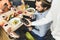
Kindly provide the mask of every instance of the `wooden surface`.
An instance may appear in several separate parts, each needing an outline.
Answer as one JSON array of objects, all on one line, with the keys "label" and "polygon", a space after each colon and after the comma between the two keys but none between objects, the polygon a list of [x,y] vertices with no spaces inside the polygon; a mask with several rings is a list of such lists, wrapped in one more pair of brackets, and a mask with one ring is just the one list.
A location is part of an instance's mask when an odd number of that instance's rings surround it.
[{"label": "wooden surface", "polygon": [[0,40],[10,40],[8,36],[5,31],[4,31],[2,27],[0,27]]}]

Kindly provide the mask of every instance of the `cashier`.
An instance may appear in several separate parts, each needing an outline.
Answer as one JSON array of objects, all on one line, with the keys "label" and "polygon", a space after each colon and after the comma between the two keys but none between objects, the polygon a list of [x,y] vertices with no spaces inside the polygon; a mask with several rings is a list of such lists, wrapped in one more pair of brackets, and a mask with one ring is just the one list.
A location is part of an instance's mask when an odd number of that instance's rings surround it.
[{"label": "cashier", "polygon": [[[8,10],[11,6],[11,5],[9,1],[10,0],[0,0],[0,13],[1,13]],[[8,9],[5,9],[6,8]]]}]

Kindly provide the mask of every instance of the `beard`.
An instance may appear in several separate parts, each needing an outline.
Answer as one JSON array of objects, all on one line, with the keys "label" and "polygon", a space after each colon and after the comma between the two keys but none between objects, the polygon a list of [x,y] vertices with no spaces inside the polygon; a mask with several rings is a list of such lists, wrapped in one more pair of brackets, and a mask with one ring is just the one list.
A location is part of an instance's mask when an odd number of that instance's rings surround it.
[{"label": "beard", "polygon": [[39,13],[42,13],[46,10],[43,9],[40,11],[36,9]]},{"label": "beard", "polygon": [[40,11],[36,10],[40,13],[43,13],[45,10]]}]

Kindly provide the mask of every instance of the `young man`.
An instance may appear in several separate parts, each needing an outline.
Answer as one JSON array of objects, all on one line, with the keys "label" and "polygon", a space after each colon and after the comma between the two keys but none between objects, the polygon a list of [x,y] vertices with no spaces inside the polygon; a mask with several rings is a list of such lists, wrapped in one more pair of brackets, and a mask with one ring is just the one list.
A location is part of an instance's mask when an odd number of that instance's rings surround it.
[{"label": "young man", "polygon": [[51,0],[36,0],[36,8],[37,10],[33,17],[37,18],[36,19],[36,21],[31,22],[30,25],[27,25],[29,26],[33,25],[31,26],[35,26],[35,29],[33,29],[30,27],[29,30],[30,30],[32,35],[38,40],[45,40],[44,37],[46,33],[49,29],[52,22],[51,17],[50,19],[51,14],[48,14],[49,10],[51,6]]}]

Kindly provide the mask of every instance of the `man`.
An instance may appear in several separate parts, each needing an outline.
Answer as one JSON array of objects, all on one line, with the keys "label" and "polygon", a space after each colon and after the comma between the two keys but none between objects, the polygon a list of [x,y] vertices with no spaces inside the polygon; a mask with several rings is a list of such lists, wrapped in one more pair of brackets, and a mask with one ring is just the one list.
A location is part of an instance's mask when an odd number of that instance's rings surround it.
[{"label": "man", "polygon": [[[35,38],[37,38],[37,40],[45,40],[44,37],[46,33],[50,27],[50,26],[52,22],[52,18],[51,17],[50,18],[51,14],[48,14],[49,10],[51,6],[51,0],[36,0],[36,6],[37,12],[33,15],[35,15],[36,21],[31,22],[30,25],[28,25],[26,26],[31,26],[31,25],[36,27],[34,28],[36,29],[32,29],[31,27],[28,29],[33,32],[31,32],[32,34],[32,36],[33,34]],[[34,35],[34,34],[35,34],[36,35]]]}]

